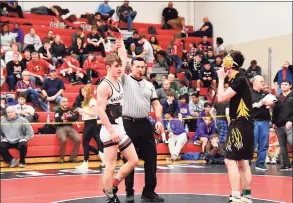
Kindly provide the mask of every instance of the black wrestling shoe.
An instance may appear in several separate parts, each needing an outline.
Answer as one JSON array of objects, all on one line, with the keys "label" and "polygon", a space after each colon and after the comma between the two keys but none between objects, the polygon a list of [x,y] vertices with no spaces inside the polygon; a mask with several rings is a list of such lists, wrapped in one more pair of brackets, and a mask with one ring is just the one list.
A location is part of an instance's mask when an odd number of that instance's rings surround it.
[{"label": "black wrestling shoe", "polygon": [[292,169],[293,168],[289,165],[284,165],[282,166],[277,170],[282,171],[291,171]]},{"label": "black wrestling shoe", "polygon": [[116,195],[115,196],[111,198],[107,197],[106,202],[104,203],[120,203],[120,201]]},{"label": "black wrestling shoe", "polygon": [[118,187],[113,186],[113,194],[116,195],[118,191]]},{"label": "black wrestling shoe", "polygon": [[159,195],[154,192],[153,194],[149,195],[142,195],[141,198],[144,202],[164,202],[164,198],[160,197]]}]

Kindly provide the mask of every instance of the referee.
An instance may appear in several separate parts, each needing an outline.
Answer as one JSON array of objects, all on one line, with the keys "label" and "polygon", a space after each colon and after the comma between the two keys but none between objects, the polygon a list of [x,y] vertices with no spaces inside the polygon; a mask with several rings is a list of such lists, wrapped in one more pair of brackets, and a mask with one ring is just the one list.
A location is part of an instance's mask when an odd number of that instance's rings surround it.
[{"label": "referee", "polygon": [[[162,202],[165,200],[156,194],[155,190],[157,183],[156,173],[157,167],[157,156],[156,145],[154,137],[153,128],[147,117],[149,116],[151,104],[155,112],[157,120],[156,125],[157,132],[163,128],[161,114],[162,116],[162,107],[157,98],[156,91],[151,83],[144,79],[143,78],[146,72],[146,62],[141,58],[136,58],[132,60],[131,67],[131,75],[125,75],[122,77],[122,81],[124,92],[124,99],[122,111],[124,128],[127,134],[131,139],[135,147],[139,157],[144,160],[145,178],[145,186],[142,193],[141,199],[150,202]],[[134,184],[134,172],[133,170],[125,180],[126,190],[126,203],[134,203],[134,192],[133,188]]]}]

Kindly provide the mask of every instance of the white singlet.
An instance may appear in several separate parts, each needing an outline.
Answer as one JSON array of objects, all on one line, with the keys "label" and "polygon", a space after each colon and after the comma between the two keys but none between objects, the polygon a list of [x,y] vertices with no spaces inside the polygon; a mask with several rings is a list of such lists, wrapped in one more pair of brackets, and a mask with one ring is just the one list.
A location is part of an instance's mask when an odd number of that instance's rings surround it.
[{"label": "white singlet", "polygon": [[[120,136],[121,140],[118,144],[113,142],[110,134],[104,125],[102,127],[100,133],[100,138],[104,145],[104,147],[108,147],[119,144],[119,150],[122,151],[125,149],[132,143],[130,139],[126,134],[123,124],[122,115],[122,111],[121,109],[121,114],[119,114],[120,116],[113,121],[115,122],[111,124],[115,132]],[[118,85],[118,88],[115,87],[111,81],[105,78],[103,82],[109,83],[107,84],[111,87],[112,93],[107,102],[107,108],[111,109],[117,107],[122,106],[123,102],[123,88],[121,83],[118,79],[117,81]],[[106,115],[110,118],[108,114]],[[107,112],[107,110],[106,109],[106,114]]]}]

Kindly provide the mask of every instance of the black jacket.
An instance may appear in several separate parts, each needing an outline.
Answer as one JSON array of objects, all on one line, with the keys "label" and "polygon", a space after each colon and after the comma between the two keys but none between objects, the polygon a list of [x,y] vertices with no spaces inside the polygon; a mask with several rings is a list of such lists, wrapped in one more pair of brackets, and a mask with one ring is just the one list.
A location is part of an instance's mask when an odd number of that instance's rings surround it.
[{"label": "black jacket", "polygon": [[[67,118],[67,122],[73,122],[77,121],[78,119],[78,114],[72,109],[62,110],[61,107],[57,107],[56,111],[55,112],[55,122],[66,122],[62,118],[64,113],[67,113],[68,117]],[[66,123],[64,124],[60,124],[56,125],[56,127],[71,126],[73,125],[71,124]]]},{"label": "black jacket", "polygon": [[280,95],[277,96],[278,101],[275,103],[275,107],[273,110],[273,114],[272,123],[279,127],[285,126],[288,121],[289,121],[293,122],[293,91],[291,91],[289,95],[287,95],[283,103],[281,100]]}]

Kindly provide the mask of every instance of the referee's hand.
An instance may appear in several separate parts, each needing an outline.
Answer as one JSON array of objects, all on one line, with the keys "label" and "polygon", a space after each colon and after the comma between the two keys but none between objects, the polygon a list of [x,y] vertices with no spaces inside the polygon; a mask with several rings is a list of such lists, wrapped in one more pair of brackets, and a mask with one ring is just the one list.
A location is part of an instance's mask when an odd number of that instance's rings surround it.
[{"label": "referee's hand", "polygon": [[112,141],[115,143],[119,143],[121,140],[120,136],[114,132],[114,133],[111,134]]}]

